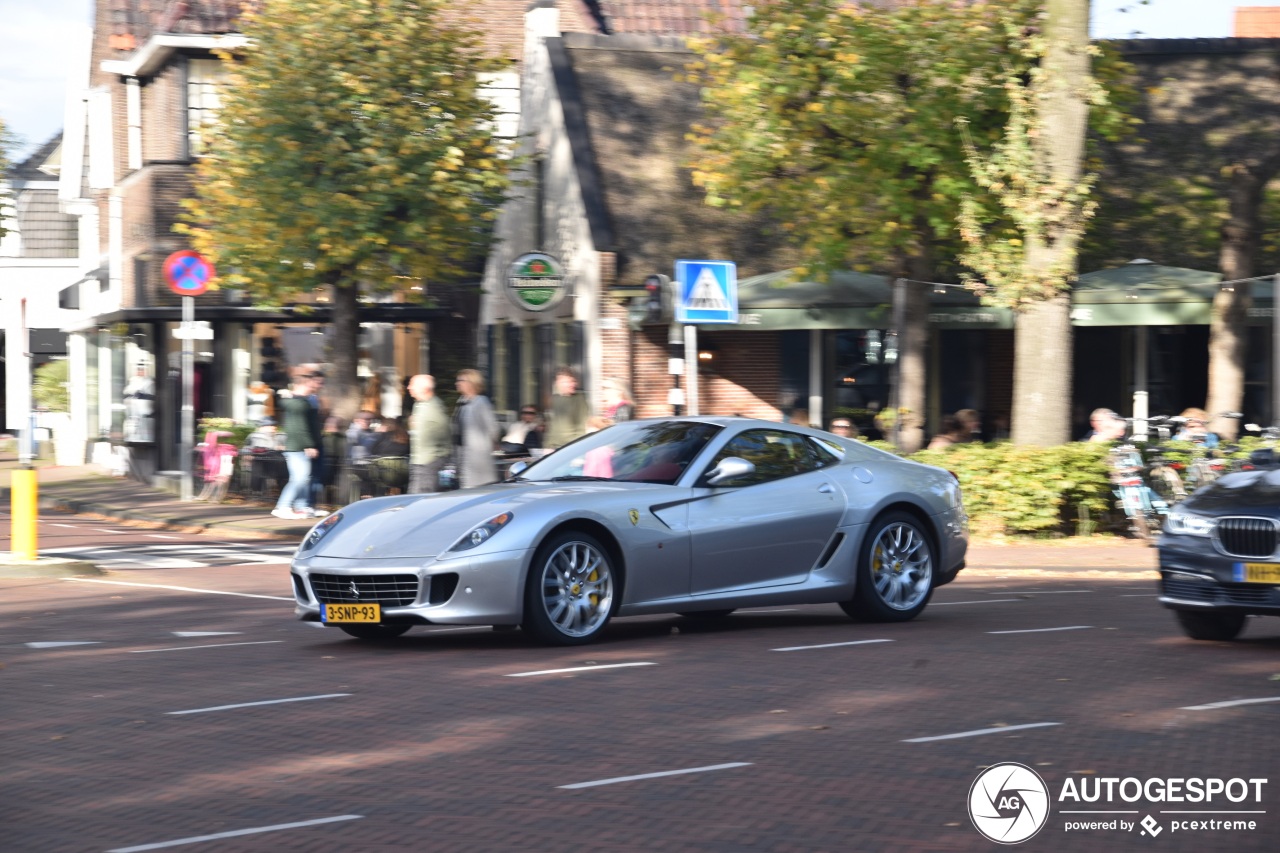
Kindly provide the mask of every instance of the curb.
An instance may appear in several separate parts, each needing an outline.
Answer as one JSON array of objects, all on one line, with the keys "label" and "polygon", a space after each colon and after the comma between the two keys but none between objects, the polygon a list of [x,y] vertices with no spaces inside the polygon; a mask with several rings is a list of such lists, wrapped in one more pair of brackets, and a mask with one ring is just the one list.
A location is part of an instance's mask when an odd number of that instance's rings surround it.
[{"label": "curb", "polygon": [[99,576],[107,573],[91,562],[78,560],[60,560],[56,558],[40,558],[34,562],[0,562],[0,578],[10,579],[17,578],[57,578],[72,575]]},{"label": "curb", "polygon": [[235,522],[205,522],[184,518],[179,519],[158,517],[150,512],[122,509],[118,507],[71,499],[49,497],[40,499],[39,508],[79,515],[93,516],[108,521],[125,522],[150,529],[206,534],[226,537],[255,538],[267,540],[298,541],[305,535],[312,525],[301,526],[290,530],[265,530],[235,526]]}]

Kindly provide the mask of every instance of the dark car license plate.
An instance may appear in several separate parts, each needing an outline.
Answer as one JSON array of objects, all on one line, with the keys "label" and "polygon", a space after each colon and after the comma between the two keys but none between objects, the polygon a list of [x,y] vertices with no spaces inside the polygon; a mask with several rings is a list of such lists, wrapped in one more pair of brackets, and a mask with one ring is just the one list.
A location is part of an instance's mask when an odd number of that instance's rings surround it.
[{"label": "dark car license plate", "polygon": [[368,604],[328,604],[323,606],[321,612],[321,622],[332,623],[368,622],[375,623],[381,621],[380,605],[376,603]]}]

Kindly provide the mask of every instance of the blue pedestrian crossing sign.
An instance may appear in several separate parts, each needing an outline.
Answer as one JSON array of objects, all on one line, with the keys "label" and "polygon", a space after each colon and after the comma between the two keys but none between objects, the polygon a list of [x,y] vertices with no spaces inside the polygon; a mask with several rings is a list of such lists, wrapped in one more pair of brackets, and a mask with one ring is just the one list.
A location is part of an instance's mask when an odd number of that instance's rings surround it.
[{"label": "blue pedestrian crossing sign", "polygon": [[675,318],[677,322],[689,324],[737,324],[738,318],[736,264],[728,261],[702,260],[678,260],[675,265],[676,277],[676,295]]}]

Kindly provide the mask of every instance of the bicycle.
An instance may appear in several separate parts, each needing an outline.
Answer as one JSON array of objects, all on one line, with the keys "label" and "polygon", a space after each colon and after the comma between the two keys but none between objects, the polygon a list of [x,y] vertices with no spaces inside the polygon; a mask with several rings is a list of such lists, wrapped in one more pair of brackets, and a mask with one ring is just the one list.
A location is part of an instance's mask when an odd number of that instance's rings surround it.
[{"label": "bicycle", "polygon": [[[1132,434],[1133,418],[1126,420],[1128,427],[1127,434],[1108,453],[1110,476],[1117,499],[1117,508],[1124,512],[1129,522],[1131,532],[1141,539],[1151,541],[1160,530],[1172,503],[1176,503],[1178,493],[1185,497],[1185,489],[1176,471],[1160,452],[1162,448],[1156,447],[1149,463]],[[1164,418],[1148,418],[1148,424],[1157,425],[1164,423]],[[1160,483],[1160,489],[1153,488],[1151,483]]]}]

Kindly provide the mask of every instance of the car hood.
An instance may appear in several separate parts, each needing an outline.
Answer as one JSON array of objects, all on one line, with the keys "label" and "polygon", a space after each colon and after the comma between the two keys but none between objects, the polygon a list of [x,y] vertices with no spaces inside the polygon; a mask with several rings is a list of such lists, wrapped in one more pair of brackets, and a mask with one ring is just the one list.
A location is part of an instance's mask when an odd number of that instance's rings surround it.
[{"label": "car hood", "polygon": [[1280,518],[1280,470],[1257,470],[1228,474],[1211,484],[1197,491],[1181,505],[1188,510],[1212,517],[1241,514],[1257,515],[1272,518]]},{"label": "car hood", "polygon": [[343,559],[396,559],[432,557],[443,553],[475,527],[504,512],[513,512],[512,527],[501,534],[504,547],[528,547],[535,529],[526,527],[535,511],[540,518],[560,512],[554,504],[562,501],[565,509],[584,510],[606,493],[647,491],[658,492],[665,488],[645,484],[600,482],[562,483],[507,483],[466,490],[434,494],[390,497],[363,501],[344,510],[344,519],[323,538],[315,550],[301,555]]}]

